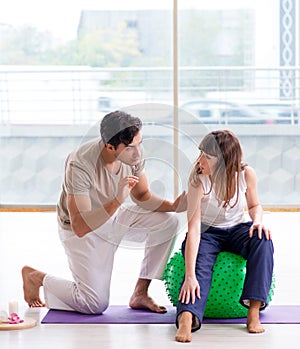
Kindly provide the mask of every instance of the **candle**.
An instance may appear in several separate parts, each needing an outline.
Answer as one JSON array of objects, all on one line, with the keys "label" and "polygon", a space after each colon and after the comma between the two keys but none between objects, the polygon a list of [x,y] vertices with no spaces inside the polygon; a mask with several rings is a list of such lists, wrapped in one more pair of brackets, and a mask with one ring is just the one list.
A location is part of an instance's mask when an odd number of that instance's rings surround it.
[{"label": "candle", "polygon": [[9,302],[9,314],[10,316],[13,312],[14,313],[18,314],[18,302],[15,300],[13,300]]},{"label": "candle", "polygon": [[1,310],[0,313],[0,323],[7,323],[8,321],[8,315],[6,311],[5,310]]}]

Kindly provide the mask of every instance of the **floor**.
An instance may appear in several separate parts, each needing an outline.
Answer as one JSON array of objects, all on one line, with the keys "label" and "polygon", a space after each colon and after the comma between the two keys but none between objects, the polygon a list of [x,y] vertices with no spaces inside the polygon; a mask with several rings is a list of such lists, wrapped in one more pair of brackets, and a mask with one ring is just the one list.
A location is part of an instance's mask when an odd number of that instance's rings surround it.
[{"label": "floor", "polygon": [[[186,346],[190,348],[229,349],[254,349],[281,348],[288,344],[289,349],[299,348],[300,332],[300,325],[283,324],[265,325],[266,330],[265,334],[253,335],[248,334],[244,325],[203,325],[202,329],[194,334],[192,343],[182,344],[174,341],[176,329],[174,325],[45,325],[39,323],[48,309],[29,309],[23,300],[20,270],[24,264],[28,264],[47,272],[65,277],[70,277],[65,257],[56,235],[56,218],[54,212],[34,213],[9,213],[1,212],[0,220],[0,310],[7,310],[9,302],[14,299],[19,302],[19,312],[21,317],[28,316],[38,320],[38,325],[31,329],[12,331],[0,331],[0,349],[46,349],[50,348],[63,349],[81,349],[87,345],[89,349],[150,348],[176,348],[182,346]],[[279,212],[265,212],[265,223],[272,229],[275,248],[275,264],[276,286],[272,304],[277,305],[300,305],[300,298],[298,289],[300,282],[300,271],[298,258],[300,238],[300,212]],[[121,247],[117,252],[112,282],[111,304],[127,304],[134,286],[139,270],[139,262],[142,257],[142,250]],[[156,301],[162,304],[170,304],[162,282],[154,281],[151,286],[150,293]],[[185,227],[183,224],[182,233],[178,235],[175,251],[177,250],[184,236]]]}]

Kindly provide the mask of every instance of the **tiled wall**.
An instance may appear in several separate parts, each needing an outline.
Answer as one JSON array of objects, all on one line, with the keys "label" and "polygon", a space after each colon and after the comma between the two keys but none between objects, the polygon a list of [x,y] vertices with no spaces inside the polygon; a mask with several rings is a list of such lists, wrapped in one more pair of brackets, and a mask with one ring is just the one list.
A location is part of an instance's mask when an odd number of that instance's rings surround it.
[{"label": "tiled wall", "polygon": [[[0,204],[56,204],[59,196],[63,174],[64,161],[68,153],[78,146],[83,141],[80,135],[70,135],[66,136],[60,135],[53,136],[12,134],[8,135],[3,134],[0,139]],[[262,203],[269,205],[300,205],[300,136],[294,133],[285,135],[259,134],[247,134],[239,134],[244,151],[244,160],[256,170],[258,177],[259,196]],[[171,140],[164,142],[162,136],[152,137],[152,141],[146,141],[150,138],[145,134],[144,141],[148,158],[148,175],[151,188],[159,194],[167,197],[173,190],[173,148]],[[184,169],[179,175],[180,184],[179,190],[186,189],[186,183],[191,164],[197,153],[196,141],[182,140],[179,149],[188,154]],[[185,162],[180,160],[180,165]]]}]

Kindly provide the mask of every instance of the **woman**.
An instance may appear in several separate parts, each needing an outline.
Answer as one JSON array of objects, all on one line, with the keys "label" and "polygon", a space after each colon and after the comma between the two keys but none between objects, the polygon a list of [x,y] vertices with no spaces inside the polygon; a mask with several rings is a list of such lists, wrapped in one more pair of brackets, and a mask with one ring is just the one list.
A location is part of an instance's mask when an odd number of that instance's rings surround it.
[{"label": "woman", "polygon": [[[257,178],[254,170],[242,162],[242,151],[239,139],[229,130],[217,130],[206,135],[199,146],[200,154],[189,179],[187,216],[188,220],[188,232],[182,246],[182,250],[185,260],[185,276],[180,290],[176,321],[177,329],[176,340],[180,342],[190,342],[192,338],[191,333],[200,329],[207,299],[211,284],[213,266],[219,251],[227,251],[238,254],[247,260],[247,268],[243,291],[239,302],[248,308],[247,327],[249,333],[261,333],[265,331],[259,320],[259,311],[266,307],[273,274],[273,244],[270,230],[262,224],[263,211],[258,199],[257,188]],[[251,221],[247,220],[244,211],[246,204]]]}]

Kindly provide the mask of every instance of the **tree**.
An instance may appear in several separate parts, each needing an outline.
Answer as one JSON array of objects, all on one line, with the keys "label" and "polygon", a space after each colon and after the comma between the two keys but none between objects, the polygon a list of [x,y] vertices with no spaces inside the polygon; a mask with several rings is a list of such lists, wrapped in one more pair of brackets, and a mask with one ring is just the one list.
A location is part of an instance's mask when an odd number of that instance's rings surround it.
[{"label": "tree", "polygon": [[135,30],[126,27],[125,23],[121,22],[116,30],[109,29],[101,30],[96,30],[86,33],[76,40],[57,46],[52,36],[47,32],[40,32],[35,28],[28,26],[17,29],[9,29],[8,32],[0,42],[0,64],[8,64],[37,65],[41,64],[48,65],[85,65],[95,67],[111,67],[130,66],[132,62],[138,58],[141,54],[138,48],[137,34]]},{"label": "tree", "polygon": [[17,64],[24,65],[28,64],[32,65],[37,64],[42,64],[48,51],[54,46],[54,40],[52,36],[49,32],[41,32],[31,26],[24,26],[19,28],[6,28],[2,33],[2,38],[0,41],[0,64]]},{"label": "tree", "polygon": [[121,22],[116,30],[108,29],[97,29],[88,32],[80,36],[77,41],[72,42],[67,48],[59,48],[57,51],[57,55],[64,64],[86,65],[94,67],[122,67],[130,66],[133,60],[140,56],[140,53],[138,49],[137,35],[135,30],[126,28],[126,24]]}]

